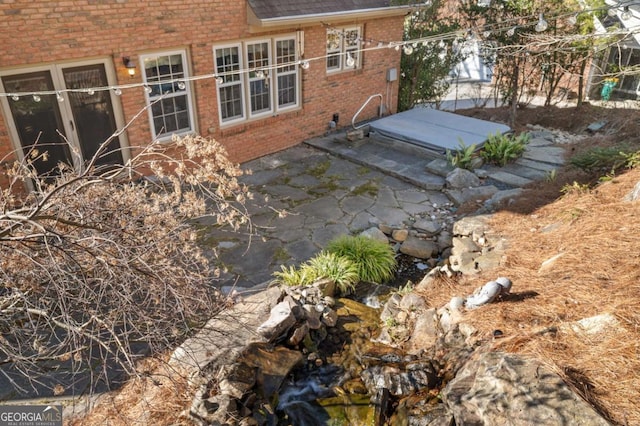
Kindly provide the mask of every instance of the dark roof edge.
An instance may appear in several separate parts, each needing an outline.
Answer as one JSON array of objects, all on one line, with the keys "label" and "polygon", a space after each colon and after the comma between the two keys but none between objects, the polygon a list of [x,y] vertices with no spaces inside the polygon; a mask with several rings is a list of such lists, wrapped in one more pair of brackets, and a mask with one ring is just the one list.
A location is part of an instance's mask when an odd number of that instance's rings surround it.
[{"label": "dark roof edge", "polygon": [[248,20],[250,25],[263,28],[268,28],[279,27],[287,25],[298,25],[318,23],[324,20],[346,20],[351,19],[374,18],[403,15],[412,9],[416,5],[401,5],[392,7],[365,9],[361,9],[354,11],[343,11],[327,13],[301,15],[297,16],[287,16],[272,18],[261,19],[256,16],[249,6]]}]

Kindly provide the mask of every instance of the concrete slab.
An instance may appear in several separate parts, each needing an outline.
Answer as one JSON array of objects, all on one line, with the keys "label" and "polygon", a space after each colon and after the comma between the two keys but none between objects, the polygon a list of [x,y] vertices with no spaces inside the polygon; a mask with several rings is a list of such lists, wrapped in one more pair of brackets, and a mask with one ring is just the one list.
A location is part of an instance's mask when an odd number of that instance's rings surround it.
[{"label": "concrete slab", "polygon": [[413,108],[413,109],[396,114],[374,121],[369,124],[372,132],[376,133],[435,151],[443,155],[449,150],[457,150],[461,141],[468,146],[474,144],[480,149],[490,134],[510,132],[511,128],[506,125],[428,108]]}]

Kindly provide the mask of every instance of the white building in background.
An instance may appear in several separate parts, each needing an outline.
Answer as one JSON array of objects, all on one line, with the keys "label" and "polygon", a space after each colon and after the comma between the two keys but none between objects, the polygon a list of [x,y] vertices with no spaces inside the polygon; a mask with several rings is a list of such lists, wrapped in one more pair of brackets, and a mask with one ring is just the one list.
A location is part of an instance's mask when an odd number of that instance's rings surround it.
[{"label": "white building in background", "polygon": [[620,40],[615,44],[609,46],[594,60],[589,77],[589,86],[587,92],[591,98],[600,99],[603,85],[608,77],[615,76],[615,85],[611,94],[613,99],[627,99],[636,100],[640,99],[640,33],[640,4],[633,4],[629,1],[605,0],[608,10],[606,17],[601,20],[596,19],[596,32],[605,33],[614,30],[623,30]]}]

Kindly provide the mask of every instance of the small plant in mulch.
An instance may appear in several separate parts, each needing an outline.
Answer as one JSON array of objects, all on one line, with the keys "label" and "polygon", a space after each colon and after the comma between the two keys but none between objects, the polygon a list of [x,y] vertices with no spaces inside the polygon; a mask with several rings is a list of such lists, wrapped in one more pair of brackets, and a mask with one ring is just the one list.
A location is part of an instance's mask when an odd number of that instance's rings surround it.
[{"label": "small plant in mulch", "polygon": [[502,167],[511,162],[521,157],[525,150],[530,138],[529,133],[522,133],[519,135],[495,133],[488,136],[487,140],[483,146],[481,153],[482,158],[488,163],[494,164]]},{"label": "small plant in mulch", "polygon": [[615,146],[611,147],[596,147],[582,153],[574,155],[569,161],[571,165],[589,173],[600,172],[607,172],[612,175],[616,174],[623,169],[630,169],[636,167],[640,164],[640,151],[634,151],[625,146]]}]

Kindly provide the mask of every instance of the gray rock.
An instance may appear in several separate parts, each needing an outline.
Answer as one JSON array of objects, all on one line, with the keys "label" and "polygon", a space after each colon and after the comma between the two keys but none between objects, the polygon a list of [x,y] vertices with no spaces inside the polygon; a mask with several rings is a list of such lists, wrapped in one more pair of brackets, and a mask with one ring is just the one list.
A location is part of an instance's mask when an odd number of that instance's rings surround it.
[{"label": "gray rock", "polygon": [[338,317],[338,315],[336,311],[332,309],[327,309],[322,315],[321,319],[322,323],[329,327],[335,327],[337,323]]},{"label": "gray rock", "polygon": [[445,192],[451,201],[458,206],[470,201],[487,199],[500,190],[494,185],[486,185],[472,188],[456,189],[447,189]]},{"label": "gray rock", "polygon": [[452,255],[457,256],[463,253],[468,253],[481,252],[480,248],[470,237],[464,236],[454,237],[452,240]]},{"label": "gray rock", "polygon": [[309,332],[310,328],[308,322],[306,322],[301,325],[295,328],[295,329],[289,338],[288,343],[293,346],[295,346],[302,342]]},{"label": "gray rock", "polygon": [[365,236],[374,240],[375,240],[387,243],[388,242],[388,238],[383,231],[382,231],[377,227],[372,227],[360,233],[360,235]]},{"label": "gray rock", "polygon": [[397,315],[400,311],[401,296],[395,292],[386,302],[380,315],[380,321],[385,322],[392,319],[396,319]]},{"label": "gray rock", "polygon": [[486,271],[497,268],[499,265],[500,267],[503,257],[503,252],[496,250],[492,250],[486,252],[475,258],[476,268],[482,271]]},{"label": "gray rock", "polygon": [[531,179],[502,171],[496,171],[489,174],[489,177],[494,180],[505,184],[514,187],[523,187],[533,182],[533,180]]},{"label": "gray rock", "polygon": [[436,309],[432,308],[419,315],[416,320],[412,334],[407,345],[409,353],[417,353],[425,349],[428,349],[436,345],[438,337],[438,331],[436,317]]},{"label": "gray rock", "polygon": [[474,274],[480,272],[476,264],[475,259],[480,254],[476,253],[465,252],[458,255],[453,255],[449,257],[449,261],[451,270],[457,272],[467,275]]},{"label": "gray rock", "polygon": [[430,362],[413,362],[405,365],[389,364],[384,364],[372,366],[364,370],[361,375],[364,383],[370,393],[375,394],[378,389],[388,389],[391,394],[400,397],[407,396],[416,391],[427,388],[432,388],[437,384],[438,380],[437,374]]},{"label": "gray rock", "polygon": [[435,159],[427,164],[425,167],[426,171],[444,177],[448,175],[453,169],[451,165],[447,160],[443,159]]},{"label": "gray rock", "polygon": [[443,251],[447,248],[452,247],[453,243],[453,241],[452,234],[448,231],[443,231],[438,234],[436,242],[437,242],[439,252]]},{"label": "gray rock", "polygon": [[639,182],[634,186],[633,190],[624,197],[624,201],[630,202],[639,200],[640,198],[640,182]]},{"label": "gray rock", "polygon": [[574,393],[560,377],[545,366],[533,360],[526,360],[516,355],[496,352],[488,352],[465,364],[455,377],[442,391],[443,401],[452,413],[457,425],[498,425],[541,426],[574,425],[603,426],[609,424],[587,403]]},{"label": "gray rock", "polygon": [[414,228],[428,235],[428,236],[432,236],[437,234],[441,231],[442,227],[437,221],[421,219],[416,221],[413,225]]},{"label": "gray rock", "polygon": [[423,309],[426,305],[426,303],[423,297],[413,292],[404,295],[401,300],[399,304],[400,308],[406,311],[414,311],[419,309]]},{"label": "gray rock", "polygon": [[272,341],[284,334],[295,324],[296,318],[289,303],[285,301],[283,301],[272,308],[269,319],[260,325],[257,330],[258,333],[270,341]]},{"label": "gray rock", "polygon": [[493,207],[497,205],[505,200],[510,200],[514,199],[518,197],[522,194],[523,190],[520,188],[514,188],[516,189],[504,190],[500,191],[496,193],[489,199],[484,202],[485,207]]},{"label": "gray rock", "polygon": [[447,174],[446,179],[446,183],[447,187],[451,188],[460,189],[465,188],[476,187],[480,185],[481,183],[480,179],[471,171],[459,168],[456,168],[451,172]]},{"label": "gray rock", "polygon": [[438,252],[438,248],[435,242],[430,240],[425,240],[410,236],[402,244],[400,248],[401,253],[421,259],[427,259],[429,258]]},{"label": "gray rock", "polygon": [[224,395],[228,395],[234,398],[239,399],[256,384],[256,370],[244,363],[234,363],[236,364],[222,366],[218,372],[217,377],[217,381],[220,392]]},{"label": "gray rock", "polygon": [[489,219],[489,215],[478,215],[474,216],[470,216],[462,218],[454,223],[453,228],[453,234],[461,236],[471,236],[475,234],[482,235],[488,228],[487,224]]}]

